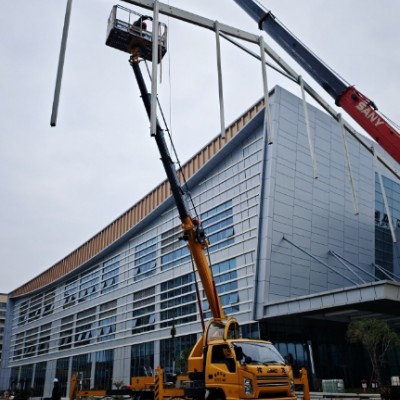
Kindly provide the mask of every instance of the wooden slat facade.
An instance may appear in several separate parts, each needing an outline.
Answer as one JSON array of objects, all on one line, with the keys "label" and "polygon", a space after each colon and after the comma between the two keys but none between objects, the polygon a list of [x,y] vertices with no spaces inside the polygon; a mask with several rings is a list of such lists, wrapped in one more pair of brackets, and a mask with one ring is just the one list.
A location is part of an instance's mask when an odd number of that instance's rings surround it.
[{"label": "wooden slat facade", "polygon": [[[24,295],[37,290],[64,276],[88,261],[127,232],[170,196],[170,190],[168,181],[163,182],[118,218],[90,239],[60,261],[39,275],[10,293],[10,297],[16,297]],[[218,136],[209,143],[182,167],[186,179],[188,179],[193,175],[204,165],[227,143],[264,107],[264,102],[261,100],[227,128],[225,134],[225,140]]]}]

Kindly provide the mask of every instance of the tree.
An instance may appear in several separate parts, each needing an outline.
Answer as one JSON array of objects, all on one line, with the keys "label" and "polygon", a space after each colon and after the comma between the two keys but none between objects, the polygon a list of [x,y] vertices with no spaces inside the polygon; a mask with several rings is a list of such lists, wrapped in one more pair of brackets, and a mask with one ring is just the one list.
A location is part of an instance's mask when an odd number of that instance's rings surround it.
[{"label": "tree", "polygon": [[188,365],[188,360],[191,350],[190,346],[182,349],[179,356],[175,361],[175,366],[179,373],[187,373]]},{"label": "tree", "polygon": [[347,330],[347,341],[351,343],[361,343],[368,354],[370,358],[372,366],[372,374],[371,379],[375,379],[378,383],[382,384],[381,376],[381,372],[387,351],[391,348],[396,346],[400,346],[400,337],[385,321],[374,319],[366,319],[362,320],[357,320],[350,323]]}]

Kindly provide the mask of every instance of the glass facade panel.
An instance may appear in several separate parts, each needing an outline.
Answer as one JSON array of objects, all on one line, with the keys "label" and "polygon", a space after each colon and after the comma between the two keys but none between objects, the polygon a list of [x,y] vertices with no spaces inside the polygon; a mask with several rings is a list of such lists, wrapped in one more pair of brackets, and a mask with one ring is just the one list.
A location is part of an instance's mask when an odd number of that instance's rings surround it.
[{"label": "glass facade panel", "polygon": [[27,320],[28,316],[29,302],[28,300],[21,302],[19,309],[19,316],[18,323],[19,325],[23,325]]},{"label": "glass facade panel", "polygon": [[[102,319],[99,320],[99,328],[98,341],[104,341],[111,340],[115,338],[116,324],[116,316],[109,316],[109,317]],[[100,318],[102,317],[100,314]]]},{"label": "glass facade panel", "polygon": [[[63,397],[66,397],[67,393],[68,376],[69,364],[69,358],[68,357],[64,358],[57,359],[56,369],[56,373],[55,377],[58,379],[60,387],[60,391]],[[77,371],[73,371],[74,374]]]},{"label": "glass facade panel", "polygon": [[33,365],[31,364],[29,365],[25,365],[21,366],[21,368],[19,380],[19,389],[23,391],[30,391],[32,385],[33,369]]},{"label": "glass facade panel", "polygon": [[78,376],[81,383],[81,390],[89,390],[91,387],[91,376],[92,360],[92,356],[89,352],[89,354],[85,354],[74,356],[72,358],[72,373]]},{"label": "glass facade panel", "polygon": [[279,342],[274,344],[275,346],[281,354],[293,368],[293,370],[296,374],[303,367],[309,365],[309,359],[307,350],[306,345],[300,343],[286,342],[288,343]]},{"label": "glass facade panel", "polygon": [[151,287],[134,293],[132,307],[133,307],[132,316],[132,334],[142,333],[142,332],[154,330],[155,318],[155,287]]},{"label": "glass facade panel", "polygon": [[[233,314],[239,311],[239,298],[237,276],[236,265],[236,259],[234,258],[212,265],[212,269],[216,286],[220,299],[221,304],[226,314]],[[205,299],[202,306],[204,314],[204,318],[210,318],[211,314],[209,311],[209,304],[207,299]]]},{"label": "glass facade panel", "polygon": [[12,367],[11,370],[9,386],[9,388],[13,391],[17,390],[17,386],[18,384],[20,367]]},{"label": "glass facade panel", "polygon": [[36,355],[37,348],[38,334],[38,328],[33,328],[26,331],[24,348],[23,357],[24,358],[32,357],[32,356]]},{"label": "glass facade panel", "polygon": [[60,336],[59,343],[59,349],[62,350],[66,349],[71,348],[73,335],[73,316],[68,316],[70,317],[66,317],[61,320]]},{"label": "glass facade panel", "polygon": [[144,278],[154,274],[156,272],[156,268],[157,262],[156,263],[157,255],[157,238],[153,238],[135,247],[135,252],[134,256],[135,260],[134,264],[135,266],[135,280]]},{"label": "glass facade panel", "polygon": [[30,299],[22,301],[19,305],[18,310],[18,325],[22,325],[28,322],[32,322],[42,317],[50,314],[53,312],[54,306],[55,293],[53,289],[52,291],[47,292],[38,294],[31,297]]},{"label": "glass facade panel", "polygon": [[113,366],[114,364],[114,350],[110,349],[112,350],[107,350],[96,352],[95,370],[95,374],[94,379],[95,379],[94,388],[97,390],[108,390],[112,389]]},{"label": "glass facade panel", "polygon": [[101,285],[102,289],[101,292],[102,294],[107,293],[117,288],[118,284],[119,272],[120,261],[120,257],[121,256],[117,255],[103,264],[102,273],[102,281]]},{"label": "glass facade panel", "polygon": [[83,346],[87,345],[91,343],[92,339],[95,335],[94,327],[95,327],[94,321],[96,320],[96,309],[95,307],[82,312],[77,314],[77,319],[74,338],[75,338],[74,346]]},{"label": "glass facade panel", "polygon": [[234,243],[234,224],[233,217],[232,200],[223,203],[200,215],[200,217],[209,240],[210,244],[209,249],[212,251],[226,247]]},{"label": "glass facade panel", "polygon": [[110,302],[100,305],[100,309],[98,325],[98,330],[97,341],[105,341],[115,339],[116,325],[117,301],[115,300]]},{"label": "glass facade panel", "polygon": [[160,306],[161,310],[160,317],[161,321],[166,321],[159,324],[162,327],[172,326],[173,323],[177,325],[197,320],[197,300],[195,290],[194,279],[193,274],[186,274],[186,275],[161,283],[161,301]]},{"label": "glass facade panel", "polygon": [[23,355],[24,339],[25,334],[23,332],[16,335],[15,343],[14,347],[13,358],[15,360],[21,359]]},{"label": "glass facade panel", "polygon": [[28,322],[31,322],[36,320],[40,318],[42,310],[42,294],[38,294],[38,295],[33,296],[30,301],[30,304],[28,316]]},{"label": "glass facade panel", "polygon": [[185,241],[179,239],[182,234],[181,226],[177,226],[161,234],[161,270],[165,270],[190,261],[190,253]]},{"label": "glass facade panel", "polygon": [[70,281],[65,284],[64,295],[64,308],[70,307],[74,305],[75,305],[78,295],[78,281],[79,280],[75,279]]},{"label": "glass facade panel", "polygon": [[38,355],[48,353],[49,349],[51,333],[51,323],[47,323],[49,324],[42,325],[40,328],[39,340],[38,347],[38,352],[37,350]]},{"label": "glass facade panel", "polygon": [[45,316],[53,313],[54,308],[55,296],[55,290],[45,293],[44,297],[43,308],[43,316]]},{"label": "glass facade panel", "polygon": [[138,376],[142,376],[153,375],[154,357],[154,342],[150,342],[148,343],[144,343],[131,346],[131,377]]},{"label": "glass facade panel", "polygon": [[[392,235],[390,229],[389,221],[398,236],[400,226],[400,185],[386,177],[382,176],[382,180],[384,188],[383,194],[382,191],[378,174],[376,172],[375,177],[375,263],[392,274],[394,270],[395,255]],[[377,269],[376,274],[377,279],[388,279],[383,273]],[[385,206],[384,194],[384,192],[389,209],[388,211]],[[399,255],[397,255],[396,262],[399,262]]]},{"label": "glass facade panel", "polygon": [[97,267],[93,272],[93,270],[81,275],[80,279],[79,296],[79,302],[85,301],[95,297],[99,291],[100,285],[100,271]]},{"label": "glass facade panel", "polygon": [[44,388],[46,373],[47,362],[41,362],[36,364],[35,369],[35,376],[33,388],[33,393],[34,397],[43,397],[44,395]]},{"label": "glass facade panel", "polygon": [[[174,373],[183,374],[187,373],[187,360],[190,353],[197,340],[197,336],[193,334],[189,335],[172,338],[165,339],[160,341],[160,365],[169,373]],[[173,365],[175,368],[174,370]]]}]

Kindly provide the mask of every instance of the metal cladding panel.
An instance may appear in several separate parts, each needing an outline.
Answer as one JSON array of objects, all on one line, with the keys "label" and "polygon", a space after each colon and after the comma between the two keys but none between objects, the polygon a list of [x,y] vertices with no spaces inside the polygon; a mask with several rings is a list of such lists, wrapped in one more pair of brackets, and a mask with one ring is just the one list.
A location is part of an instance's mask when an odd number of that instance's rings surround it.
[{"label": "metal cladding panel", "polygon": [[[375,208],[374,197],[374,167],[373,158],[358,142],[347,134],[346,140],[349,151],[355,191],[357,195],[359,215],[355,211],[340,126],[335,120],[320,110],[308,105],[313,147],[311,149],[307,133],[302,100],[281,88],[277,88],[272,99],[274,112],[273,117],[275,124],[275,138],[268,160],[270,170],[275,172],[269,179],[270,186],[266,187],[261,199],[267,204],[268,215],[263,218],[269,221],[271,253],[267,254],[258,267],[258,271],[264,269],[259,284],[258,290],[265,305],[283,298],[288,298],[331,290],[352,285],[352,274],[340,263],[330,255],[329,250],[335,251],[355,264],[369,270],[374,258],[374,222],[372,216]],[[313,172],[312,156],[314,156],[318,173],[315,179]],[[365,274],[358,272],[367,281],[371,279]],[[257,316],[263,313],[259,309]],[[288,237],[290,243],[283,238]]]}]

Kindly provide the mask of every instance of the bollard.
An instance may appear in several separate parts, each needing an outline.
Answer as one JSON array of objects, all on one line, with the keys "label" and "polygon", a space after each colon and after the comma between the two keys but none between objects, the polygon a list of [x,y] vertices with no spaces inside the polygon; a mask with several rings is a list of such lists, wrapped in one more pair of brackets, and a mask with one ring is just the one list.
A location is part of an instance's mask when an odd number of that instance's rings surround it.
[{"label": "bollard", "polygon": [[368,385],[367,380],[362,380],[361,382],[361,386],[363,390],[363,392],[366,392],[367,390]]}]

